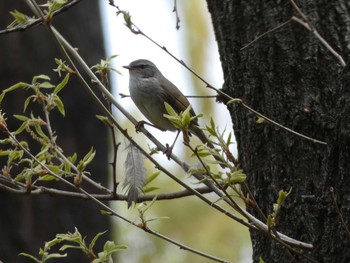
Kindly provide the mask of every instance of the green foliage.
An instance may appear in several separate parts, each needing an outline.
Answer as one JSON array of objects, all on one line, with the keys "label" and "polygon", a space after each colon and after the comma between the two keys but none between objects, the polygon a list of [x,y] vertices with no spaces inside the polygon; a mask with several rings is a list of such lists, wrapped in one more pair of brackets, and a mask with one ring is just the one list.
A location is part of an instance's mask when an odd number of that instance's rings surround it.
[{"label": "green foliage", "polygon": [[260,117],[257,117],[259,118],[255,121],[259,124],[265,123],[268,121],[264,118]]},{"label": "green foliage", "polygon": [[148,177],[147,178],[144,184],[144,186],[142,190],[142,192],[146,193],[150,193],[151,192],[159,189],[159,187],[151,186],[149,186],[151,183],[152,182],[159,176],[160,172],[158,171],[154,173]]},{"label": "green foliage", "polygon": [[[50,81],[50,77],[46,75],[40,75],[34,76],[31,83],[20,82],[2,91],[0,95],[0,104],[8,92],[12,92],[18,89],[27,89],[31,90],[34,94],[28,97],[27,98],[24,103],[24,112],[25,112],[29,104],[34,102],[39,104],[43,106],[45,110],[50,111],[57,107],[60,113],[64,116],[65,114],[63,103],[59,97],[58,94],[67,84],[69,80],[69,74],[67,73],[64,79],[57,85],[52,84]],[[49,89],[53,89],[52,93],[47,93],[46,90],[51,90]]]},{"label": "green foliage", "polygon": [[227,106],[231,104],[241,104],[242,102],[242,100],[238,98],[234,98],[230,100],[226,103]]},{"label": "green foliage", "polygon": [[137,208],[138,209],[139,217],[141,221],[140,227],[145,229],[148,228],[147,225],[149,222],[156,221],[160,219],[169,219],[169,217],[160,217],[148,218],[146,215],[148,210],[155,204],[157,197],[156,195],[149,204],[145,205],[144,203],[139,204]]},{"label": "green foliage", "polygon": [[173,109],[171,105],[166,102],[164,102],[165,107],[168,114],[166,114],[162,115],[169,120],[176,128],[182,131],[186,131],[188,128],[191,122],[203,116],[202,115],[202,114],[197,115],[192,117],[190,113],[191,109],[191,105],[188,106],[185,110],[178,113]]},{"label": "green foliage", "polygon": [[279,211],[282,206],[283,203],[290,193],[291,193],[292,189],[292,187],[288,192],[281,190],[279,192],[278,198],[276,203],[273,204],[273,213],[269,215],[268,216],[267,221],[268,228],[275,227],[277,223],[277,219]]},{"label": "green foliage", "polygon": [[44,247],[39,249],[39,257],[38,258],[32,255],[25,253],[20,253],[21,256],[27,257],[38,263],[45,263],[50,259],[67,257],[67,253],[63,254],[59,253],[50,253],[50,250],[55,246],[59,245],[59,251],[66,251],[70,249],[76,249],[80,250],[90,258],[93,263],[100,263],[113,262],[112,258],[112,254],[119,251],[128,248],[122,245],[117,245],[112,241],[106,241],[104,245],[103,250],[96,255],[94,251],[94,247],[96,242],[106,231],[99,233],[93,238],[90,244],[86,244],[85,240],[79,232],[77,228],[75,228],[75,232],[73,233],[68,232],[67,234],[57,234],[55,238],[45,243]]},{"label": "green foliage", "polygon": [[279,211],[282,205],[285,200],[290,194],[292,190],[292,187],[288,192],[281,190],[279,192],[278,198],[276,203],[273,205],[274,217],[277,217]]},{"label": "green foliage", "polygon": [[113,71],[119,74],[121,74],[121,72],[115,68],[110,65],[111,60],[117,57],[119,55],[115,55],[108,57],[106,60],[102,59],[101,59],[100,63],[96,64],[90,68],[96,71],[95,72],[95,73],[101,75],[99,76],[103,76],[109,71]]},{"label": "green foliage", "polygon": [[87,165],[91,163],[94,158],[96,154],[96,152],[92,147],[90,150],[83,158],[79,163],[77,167],[77,169],[79,172],[83,172],[86,169]]},{"label": "green foliage", "polygon": [[14,18],[13,22],[11,22],[11,24],[7,26],[8,29],[13,28],[15,27],[24,25],[32,22],[35,18],[36,17],[30,17],[16,10],[12,11],[10,11],[11,16]]},{"label": "green foliage", "polygon": [[[18,128],[11,132],[8,129],[5,116],[2,112],[0,115],[0,127],[4,132],[13,136],[18,136],[24,134],[29,135],[33,141],[16,141],[15,137],[10,136],[0,141],[1,148],[0,152],[0,156],[7,159],[6,164],[2,169],[2,173],[14,182],[25,182],[26,191],[31,191],[33,185],[40,181],[51,181],[63,176],[75,176],[72,172],[72,166],[77,160],[76,154],[62,159],[62,151],[55,143],[57,136],[52,130],[49,117],[52,110],[57,109],[63,117],[65,113],[64,105],[59,96],[60,91],[69,83],[71,70],[60,60],[56,59],[56,63],[59,65],[57,71],[60,76],[60,72],[67,72],[58,85],[51,83],[51,78],[46,75],[38,75],[33,77],[31,83],[20,82],[2,91],[0,95],[0,102],[4,99],[6,94],[10,92],[14,92],[20,89],[30,91],[30,95],[24,100],[23,111],[25,114],[33,103],[42,107],[44,119],[31,113],[22,115],[14,113],[13,117],[20,122]],[[81,161],[79,161],[77,171],[80,177],[85,170],[87,166],[93,159],[95,155],[95,151],[92,148]],[[23,158],[25,150],[31,151],[29,145],[36,142],[41,147],[39,152],[34,154],[35,158]]]},{"label": "green foliage", "polygon": [[48,17],[51,17],[53,12],[54,12],[59,9],[69,1],[67,0],[50,0],[45,4],[44,4],[40,6],[45,7],[47,8],[46,12]]}]

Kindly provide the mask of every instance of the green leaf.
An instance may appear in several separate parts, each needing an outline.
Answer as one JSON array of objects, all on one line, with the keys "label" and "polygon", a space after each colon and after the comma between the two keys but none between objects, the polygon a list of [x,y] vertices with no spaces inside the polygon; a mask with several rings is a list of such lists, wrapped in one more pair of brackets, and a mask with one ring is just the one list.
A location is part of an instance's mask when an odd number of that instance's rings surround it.
[{"label": "green leaf", "polygon": [[65,111],[63,103],[59,97],[60,96],[54,95],[53,100],[54,98],[54,102],[56,103],[58,109],[62,116],[65,116]]},{"label": "green leaf", "polygon": [[69,80],[70,75],[68,72],[65,77],[61,82],[61,83],[58,84],[55,89],[54,92],[56,94],[65,87]]},{"label": "green leaf", "polygon": [[8,28],[12,28],[18,25],[21,25],[27,23],[30,18],[26,15],[22,13],[17,10],[16,10],[8,12],[10,13],[10,14],[14,19],[14,20],[11,24],[6,27]]},{"label": "green leaf", "polygon": [[28,122],[23,122],[21,126],[14,132],[14,135],[17,135],[23,132],[24,128],[25,130],[28,125]]},{"label": "green leaf", "polygon": [[67,158],[74,164],[76,162],[77,158],[77,154],[75,153],[71,156]]},{"label": "green leaf", "polygon": [[154,191],[159,189],[159,187],[146,187],[142,189],[142,192],[147,193]]},{"label": "green leaf", "polygon": [[191,106],[190,104],[182,114],[183,116],[182,121],[182,125],[187,126],[190,124],[191,120],[191,116],[190,112],[191,108]]},{"label": "green leaf", "polygon": [[56,87],[54,85],[50,83],[45,81],[45,82],[39,84],[38,86],[39,88],[43,88],[48,89]]},{"label": "green leaf", "polygon": [[15,115],[17,114],[13,115],[15,118],[19,120],[24,122],[29,120],[31,119],[26,116],[20,115]]},{"label": "green leaf", "polygon": [[258,118],[256,122],[259,124],[261,124],[267,122],[265,118],[259,117]]},{"label": "green leaf", "polygon": [[64,171],[69,174],[71,173],[71,167],[70,162],[66,161],[64,161]]},{"label": "green leaf", "polygon": [[24,151],[22,150],[18,150],[16,151],[10,151],[9,158],[11,161],[14,160],[21,159],[23,157]]},{"label": "green leaf", "polygon": [[1,95],[0,96],[0,103],[1,103],[5,95],[5,93],[15,90],[19,88],[30,86],[30,84],[24,82],[20,82],[18,83],[17,83],[14,85],[2,91]]},{"label": "green leaf", "polygon": [[239,103],[242,103],[242,100],[238,98],[234,98],[230,100],[225,104],[227,105]]},{"label": "green leaf", "polygon": [[21,253],[18,255],[22,256],[27,257],[38,263],[42,263],[43,262],[39,260],[35,257],[29,254],[25,253]]},{"label": "green leaf", "polygon": [[273,217],[270,215],[268,215],[267,222],[267,226],[270,228],[275,226]]},{"label": "green leaf", "polygon": [[82,248],[82,246],[78,245],[64,245],[58,250],[63,251],[69,249],[77,249],[81,250]]},{"label": "green leaf", "polygon": [[110,127],[112,126],[112,124],[106,116],[100,115],[96,115],[96,118],[101,121],[105,124]]},{"label": "green leaf", "polygon": [[132,29],[132,25],[131,18],[130,14],[127,12],[123,11],[122,14],[123,12],[123,16],[125,23],[125,25],[130,29]]},{"label": "green leaf", "polygon": [[278,206],[281,206],[284,201],[289,194],[291,193],[292,189],[291,187],[290,190],[288,192],[281,190],[279,191],[279,195],[277,201]]},{"label": "green leaf", "polygon": [[230,132],[226,141],[226,145],[228,146],[232,143],[231,142],[232,133]]},{"label": "green leaf", "polygon": [[166,102],[164,102],[165,107],[167,112],[170,116],[178,116],[177,112],[173,109],[171,105]]},{"label": "green leaf", "polygon": [[152,174],[152,175],[148,177],[145,183],[145,185],[149,184],[150,183],[158,177],[160,173],[160,171],[158,171]]},{"label": "green leaf", "polygon": [[32,95],[28,97],[27,98],[24,103],[24,107],[23,112],[25,112],[31,100],[35,98],[35,95]]},{"label": "green leaf", "polygon": [[7,156],[13,151],[5,150],[7,151],[3,150],[0,149],[0,156]]},{"label": "green leaf", "polygon": [[96,235],[95,236],[92,240],[89,246],[89,249],[92,250],[92,249],[95,245],[96,242],[98,238],[107,232],[107,230],[103,232],[101,232]]},{"label": "green leaf", "polygon": [[67,253],[63,254],[55,253],[51,253],[53,254],[48,254],[46,258],[46,262],[48,259],[58,258],[62,258],[67,257]]},{"label": "green leaf", "polygon": [[243,170],[238,170],[233,173],[229,175],[230,183],[234,183],[233,184],[237,183],[241,183],[246,181],[246,176],[243,172]]},{"label": "green leaf", "polygon": [[32,84],[35,84],[37,81],[38,80],[50,81],[51,80],[49,76],[42,74],[40,75],[34,76],[32,80]]},{"label": "green leaf", "polygon": [[88,153],[84,156],[83,160],[85,164],[86,167],[94,158],[96,153],[96,152],[93,148],[93,146]]},{"label": "green leaf", "polygon": [[83,171],[86,167],[93,159],[95,157],[96,151],[93,150],[93,146],[90,150],[79,163],[77,167],[77,168],[79,172]]},{"label": "green leaf", "polygon": [[44,132],[43,131],[40,124],[37,122],[35,122],[34,127],[36,131],[38,134],[39,135],[43,138],[48,138]]},{"label": "green leaf", "polygon": [[45,182],[57,180],[58,179],[54,176],[50,174],[45,174],[47,175],[41,176],[39,177],[39,181],[45,181]]},{"label": "green leaf", "polygon": [[109,215],[109,216],[113,214],[109,211],[105,210],[100,210],[101,215]]}]

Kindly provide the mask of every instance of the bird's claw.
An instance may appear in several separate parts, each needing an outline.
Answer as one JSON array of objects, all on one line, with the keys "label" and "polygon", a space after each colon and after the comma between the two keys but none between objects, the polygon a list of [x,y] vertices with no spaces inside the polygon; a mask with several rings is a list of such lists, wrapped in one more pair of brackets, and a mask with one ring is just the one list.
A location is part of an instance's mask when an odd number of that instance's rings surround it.
[{"label": "bird's claw", "polygon": [[170,160],[170,156],[171,156],[173,148],[173,146],[170,147],[167,143],[166,145],[166,148],[163,153],[167,156],[168,160]]},{"label": "bird's claw", "polygon": [[137,122],[137,124],[135,126],[136,132],[140,132],[141,128],[143,128],[145,123],[145,121],[141,121]]}]

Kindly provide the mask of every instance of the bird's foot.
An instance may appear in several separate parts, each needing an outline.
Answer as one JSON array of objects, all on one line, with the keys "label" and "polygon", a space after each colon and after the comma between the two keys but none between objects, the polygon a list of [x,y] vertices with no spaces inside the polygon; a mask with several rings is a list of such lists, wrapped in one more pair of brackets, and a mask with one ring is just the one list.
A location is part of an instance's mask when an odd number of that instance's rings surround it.
[{"label": "bird's foot", "polygon": [[140,132],[141,128],[144,127],[144,126],[146,122],[144,121],[140,121],[136,123],[138,124],[135,125],[136,132]]},{"label": "bird's foot", "polygon": [[173,146],[170,147],[167,143],[166,145],[166,148],[163,153],[167,156],[168,160],[170,160],[170,156],[171,156],[173,148]]}]

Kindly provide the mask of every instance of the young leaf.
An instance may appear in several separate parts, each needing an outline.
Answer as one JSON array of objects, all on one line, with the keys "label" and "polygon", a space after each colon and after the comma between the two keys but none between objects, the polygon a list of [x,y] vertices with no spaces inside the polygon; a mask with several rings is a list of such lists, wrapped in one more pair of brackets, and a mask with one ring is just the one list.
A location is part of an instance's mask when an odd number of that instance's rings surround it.
[{"label": "young leaf", "polygon": [[58,109],[62,116],[65,116],[65,111],[63,103],[61,100],[59,96],[55,95],[54,94],[53,99],[56,104]]},{"label": "young leaf", "polygon": [[165,107],[167,112],[170,116],[178,116],[177,112],[173,109],[171,105],[166,102],[164,102]]},{"label": "young leaf", "polygon": [[99,233],[95,235],[95,236],[92,240],[89,246],[89,249],[92,250],[95,245],[96,242],[98,238],[107,232],[107,230],[103,232],[101,232]]},{"label": "young leaf", "polygon": [[54,93],[57,94],[61,89],[65,87],[69,80],[70,75],[68,72],[65,77],[61,82],[61,83],[58,84],[54,90]]},{"label": "young leaf", "polygon": [[19,88],[30,86],[30,84],[24,82],[20,82],[18,83],[17,83],[14,85],[2,91],[1,95],[0,96],[0,103],[1,103],[5,95],[5,93],[15,90]]}]

